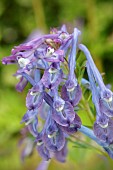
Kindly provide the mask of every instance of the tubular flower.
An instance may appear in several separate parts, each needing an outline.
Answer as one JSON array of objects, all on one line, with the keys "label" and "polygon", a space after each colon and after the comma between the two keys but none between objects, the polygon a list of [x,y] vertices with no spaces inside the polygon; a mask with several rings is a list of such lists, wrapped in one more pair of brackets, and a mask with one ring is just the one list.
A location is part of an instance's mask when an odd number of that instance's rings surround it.
[{"label": "tubular flower", "polygon": [[77,51],[78,39],[79,34],[80,36],[80,32],[79,30],[75,28],[74,31],[72,41],[72,46],[71,51],[69,57],[69,71],[68,78],[65,84],[62,88],[61,94],[62,98],[66,101],[68,101],[74,106],[76,106],[79,102],[82,96],[82,93],[79,85],[77,81],[77,79],[75,75],[75,74],[74,70],[75,72],[76,62],[76,55]]},{"label": "tubular flower", "polygon": [[[17,72],[13,75],[20,79],[19,83],[17,84],[16,88],[20,93],[24,89],[28,82],[32,86],[28,93],[26,99],[26,105],[28,110],[23,117],[21,123],[25,122],[25,124],[32,135],[36,138],[35,142],[37,143],[37,149],[41,157],[48,161],[51,157],[51,153],[52,151],[58,160],[64,161],[66,153],[63,151],[65,147],[66,139],[66,134],[70,134],[76,132],[81,125],[81,121],[78,115],[74,112],[74,108],[79,102],[81,98],[81,90],[77,82],[77,80],[74,74],[76,59],[76,53],[78,38],[80,31],[75,28],[73,34],[68,33],[65,26],[63,25],[60,30],[52,29],[50,34],[41,36],[41,37],[26,42],[18,46],[16,46],[12,49],[11,56],[5,57],[2,61],[3,64],[17,64],[18,68]],[[68,62],[69,72],[68,76],[64,72],[62,68],[65,66],[65,61],[67,56],[67,52],[71,50],[71,54],[69,55]],[[38,117],[41,116],[45,121],[44,127],[43,127],[41,132],[39,132],[39,124]],[[62,91],[60,95],[59,87],[60,88],[64,89],[64,95]],[[64,77],[67,77],[67,80],[64,86]],[[61,159],[58,155],[62,155],[64,154],[64,158]],[[40,115],[42,111],[42,116]]]},{"label": "tubular flower", "polygon": [[112,127],[113,122],[112,117],[113,117],[112,94],[111,90],[109,90],[104,84],[101,75],[95,65],[91,57],[90,53],[87,48],[83,45],[79,45],[80,49],[85,53],[87,60],[87,70],[91,88],[92,94],[92,99],[95,106],[97,115],[96,116],[96,120],[94,124],[94,132],[97,137],[101,140],[107,143],[112,144],[113,142],[113,136],[110,134],[112,134],[113,126]]}]

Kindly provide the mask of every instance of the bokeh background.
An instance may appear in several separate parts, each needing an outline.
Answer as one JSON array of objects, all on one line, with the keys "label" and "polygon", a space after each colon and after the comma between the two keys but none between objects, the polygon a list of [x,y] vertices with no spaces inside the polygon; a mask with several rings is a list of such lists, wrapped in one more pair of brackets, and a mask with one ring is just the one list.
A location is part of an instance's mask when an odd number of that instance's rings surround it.
[{"label": "bokeh background", "polygon": [[[113,86],[113,17],[113,0],[45,0],[0,0],[0,60],[5,56],[10,55],[11,48],[15,45],[17,45],[25,41],[32,32],[37,31],[44,33],[48,33],[50,28],[57,27],[61,26],[62,24],[66,24],[69,32],[72,32],[74,27],[78,27],[82,31],[81,40],[85,45],[87,45],[92,54],[96,64],[101,72],[105,73],[104,78],[105,84],[109,83]],[[25,103],[25,98],[28,88],[21,94],[15,91],[15,85],[18,81],[12,75],[16,70],[16,66],[3,66],[0,62],[0,170],[35,170],[41,159],[36,151],[22,163],[20,156],[22,150],[18,145],[21,138],[20,130],[25,126],[20,124],[20,121],[26,110]],[[106,170],[113,170],[113,160],[107,157],[100,155],[96,150],[92,149],[75,148],[72,144],[69,144],[69,151],[66,163],[62,164],[57,162],[56,160],[52,160],[49,167],[49,170],[63,170],[61,169],[70,170],[70,169],[77,170],[97,170],[101,169]]]}]

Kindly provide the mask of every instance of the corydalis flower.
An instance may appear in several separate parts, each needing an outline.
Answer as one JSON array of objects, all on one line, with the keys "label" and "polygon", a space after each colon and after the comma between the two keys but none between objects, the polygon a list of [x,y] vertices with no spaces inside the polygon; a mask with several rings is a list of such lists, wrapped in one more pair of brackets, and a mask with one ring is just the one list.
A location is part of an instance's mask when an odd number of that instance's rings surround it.
[{"label": "corydalis flower", "polygon": [[42,78],[42,82],[46,88],[51,89],[53,89],[58,86],[61,82],[63,77],[63,73],[58,64],[52,63],[52,65],[46,70],[45,70]]},{"label": "corydalis flower", "polygon": [[98,91],[100,98],[100,104],[103,111],[106,116],[111,117],[113,117],[113,94],[111,90],[106,87],[102,79],[102,77],[97,68],[95,65],[90,53],[86,47],[84,45],[80,44],[79,47],[84,53],[87,59],[89,64],[92,71],[92,73],[96,83],[98,84]]},{"label": "corydalis flower", "polygon": [[69,72],[68,79],[65,84],[62,88],[62,92],[61,93],[62,97],[65,101],[69,101],[73,106],[76,106],[79,102],[81,98],[82,94],[81,90],[76,78],[74,70],[75,70],[76,64],[76,55],[77,51],[78,39],[79,34],[80,36],[80,32],[79,30],[75,28],[74,31],[73,39],[72,40],[72,44],[71,53],[69,55]]},{"label": "corydalis flower", "polygon": [[[94,132],[97,137],[101,140],[107,143],[111,144],[113,141],[112,132],[113,128],[112,124],[113,120],[110,118],[112,115],[112,108],[108,107],[107,108],[108,102],[111,102],[111,98],[110,94],[112,94],[112,92],[108,89],[107,89],[102,80],[100,73],[98,77],[98,71],[96,67],[93,62],[91,63],[89,58],[91,58],[90,54],[86,47],[82,46],[80,46],[81,48],[87,56],[87,70],[89,79],[92,92],[92,99],[94,104],[95,104],[97,116],[96,114],[96,122],[94,124]],[[102,94],[104,94],[104,97],[102,97]],[[98,78],[101,77],[100,79]],[[109,99],[110,99],[110,100],[106,100]],[[93,66],[94,64],[94,68]],[[103,90],[102,88],[103,86]],[[108,93],[109,95],[107,95]]]},{"label": "corydalis flower", "polygon": [[[6,57],[2,60],[3,64],[17,64],[18,69],[15,75],[18,78],[20,78],[20,82],[17,84],[16,89],[21,92],[29,82],[32,88],[28,92],[26,99],[26,106],[28,110],[23,117],[21,122],[24,122],[27,127],[29,131],[34,137],[37,144],[37,149],[41,157],[48,161],[51,157],[51,153],[52,151],[58,160],[58,155],[63,156],[61,160],[60,156],[59,158],[62,162],[65,160],[66,150],[66,136],[76,132],[81,126],[81,121],[78,115],[74,112],[74,108],[79,102],[81,98],[81,90],[74,72],[76,65],[76,58],[78,39],[79,34],[80,36],[80,31],[75,28],[73,34],[68,33],[64,25],[60,30],[52,29],[50,34],[41,36],[35,39],[33,39],[18,46],[14,47],[10,55],[12,56]],[[44,117],[45,122],[40,133],[39,127],[40,121],[39,117],[42,113],[41,119]],[[63,67],[68,67],[69,73],[64,73]],[[70,52],[71,52],[67,61],[67,52]],[[62,89],[61,95],[60,93],[60,89]],[[46,106],[48,107],[46,111]]]},{"label": "corydalis flower", "polygon": [[74,120],[75,116],[74,108],[73,107],[68,101],[64,101],[63,99],[59,97],[56,88],[54,91],[55,98],[54,96],[53,109],[54,107],[53,112],[52,114],[55,121],[59,124],[63,126],[67,126]]},{"label": "corydalis flower", "polygon": [[95,105],[97,114],[96,119],[96,121],[94,125],[94,131],[95,135],[101,139],[101,140],[105,140],[106,141],[109,135],[110,134],[105,135],[104,132],[105,130],[106,132],[108,127],[109,128],[108,124],[109,120],[110,119],[106,116],[101,108],[100,101],[99,89],[97,87],[95,83],[93,73],[92,75],[91,67],[90,69],[88,62],[87,65],[87,69],[89,78],[91,85],[92,95],[92,99]]}]

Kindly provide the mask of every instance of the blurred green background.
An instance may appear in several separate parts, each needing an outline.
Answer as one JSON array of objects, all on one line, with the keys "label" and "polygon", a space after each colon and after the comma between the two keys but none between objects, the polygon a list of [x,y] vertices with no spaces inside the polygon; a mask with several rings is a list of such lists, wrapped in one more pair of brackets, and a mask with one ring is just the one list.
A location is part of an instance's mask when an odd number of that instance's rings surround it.
[{"label": "blurred green background", "polygon": [[[88,46],[88,47],[91,52],[96,64],[101,72],[105,72],[104,79],[105,83],[109,83],[113,86],[113,75],[112,77],[113,69],[113,0],[46,0],[0,0],[0,60],[5,56],[10,55],[10,52],[14,45],[17,45],[25,41],[31,32],[38,30],[45,33],[49,32],[49,28],[58,27],[62,25],[62,24],[66,24],[69,32],[72,32],[74,27],[78,27],[82,32],[81,38],[81,42]],[[16,70],[16,66],[3,66],[0,62],[0,170],[35,170],[38,164],[41,160],[36,151],[34,153],[31,157],[27,158],[23,164],[20,159],[21,150],[18,146],[18,142],[21,137],[20,130],[25,126],[20,124],[21,119],[24,114],[26,110],[25,103],[25,98],[27,90],[21,94],[16,91],[14,85],[18,82],[12,75]],[[99,169],[108,170],[113,170],[113,160],[100,155],[97,151],[88,149],[81,149],[73,148],[73,144],[69,144],[69,151],[66,164],[58,163],[55,159],[50,163],[49,170],[63,170],[61,169],[70,170],[70,169],[77,170],[101,170]]]}]

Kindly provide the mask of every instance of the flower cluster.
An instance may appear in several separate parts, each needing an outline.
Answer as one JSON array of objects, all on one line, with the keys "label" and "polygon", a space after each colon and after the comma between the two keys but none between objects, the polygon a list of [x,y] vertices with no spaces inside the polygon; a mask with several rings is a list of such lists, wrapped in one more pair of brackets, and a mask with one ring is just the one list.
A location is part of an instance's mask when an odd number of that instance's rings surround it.
[{"label": "flower cluster", "polygon": [[[42,36],[27,42],[15,47],[12,51],[11,56],[5,57],[2,61],[3,64],[18,64],[18,69],[14,76],[20,79],[19,83],[16,86],[17,91],[22,92],[26,86],[28,82],[32,85],[27,95],[26,100],[27,111],[23,117],[21,123],[24,122],[30,132],[35,138],[35,143],[37,143],[37,149],[41,157],[45,160],[49,160],[54,155],[57,160],[64,162],[67,153],[66,144],[67,144],[66,139],[69,135],[74,133],[78,130],[85,134],[94,140],[102,146],[103,146],[110,156],[113,157],[113,153],[112,148],[109,148],[113,142],[113,137],[112,133],[113,129],[113,95],[110,89],[109,89],[104,85],[102,77],[94,63],[90,53],[87,48],[83,45],[78,43],[78,39],[80,32],[76,27],[73,33],[69,34],[66,29],[65,25],[63,25],[60,30],[54,29],[51,30],[50,34]],[[96,120],[94,123],[94,133],[81,125],[81,120],[75,111],[76,106],[78,105],[80,101],[82,96],[82,92],[75,73],[76,65],[76,55],[79,49],[85,54],[87,62],[86,67],[88,75],[89,81],[82,79],[81,83],[88,85],[88,89],[92,92],[92,100],[95,106],[96,110]],[[43,127],[40,128],[39,123],[40,118],[44,120]]]},{"label": "flower cluster", "polygon": [[[66,154],[63,150],[67,149],[66,148],[66,137],[71,134],[77,131],[77,129],[81,127],[81,121],[78,115],[75,113],[74,108],[79,102],[81,98],[82,93],[76,77],[74,73],[75,68],[76,64],[76,53],[78,41],[78,37],[81,31],[75,28],[73,34],[68,33],[65,26],[62,26],[61,30],[55,29],[51,30],[51,34],[45,35],[33,40],[15,47],[12,51],[11,56],[4,58],[2,61],[3,64],[17,64],[19,67],[15,75],[16,77],[20,78],[20,82],[16,85],[16,89],[20,92],[24,89],[28,82],[29,82],[32,86],[27,95],[26,100],[27,111],[23,117],[21,122],[25,122],[31,134],[35,137],[35,141],[37,144],[37,149],[41,157],[48,161],[51,157],[52,152],[58,160],[63,161]],[[46,121],[41,131],[38,127],[38,122],[39,116]],[[68,74],[63,71],[66,60],[68,63]],[[70,52],[68,58],[67,55],[68,51]],[[61,89],[61,94],[59,90],[59,89]]]}]

